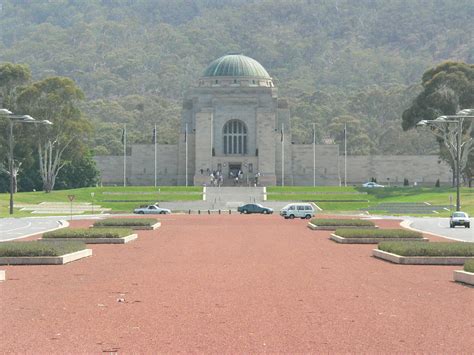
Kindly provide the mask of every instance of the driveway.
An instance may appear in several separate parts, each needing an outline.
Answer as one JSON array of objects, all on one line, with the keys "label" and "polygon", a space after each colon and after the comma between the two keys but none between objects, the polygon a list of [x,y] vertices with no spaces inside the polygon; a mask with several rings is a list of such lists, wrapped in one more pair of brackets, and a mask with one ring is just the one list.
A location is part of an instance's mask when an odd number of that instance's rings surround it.
[{"label": "driveway", "polygon": [[428,217],[420,218],[412,217],[408,217],[404,220],[408,221],[409,227],[420,230],[426,232],[432,233],[447,238],[460,241],[474,242],[474,228],[467,228],[461,227],[449,228],[449,218],[440,218]]}]

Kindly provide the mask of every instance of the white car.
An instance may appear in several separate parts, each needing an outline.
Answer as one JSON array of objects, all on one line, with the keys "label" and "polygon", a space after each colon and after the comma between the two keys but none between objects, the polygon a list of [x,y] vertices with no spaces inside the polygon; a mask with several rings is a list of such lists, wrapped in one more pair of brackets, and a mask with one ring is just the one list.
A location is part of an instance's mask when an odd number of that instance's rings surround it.
[{"label": "white car", "polygon": [[362,187],[369,188],[383,188],[384,186],[385,185],[381,185],[374,182],[367,182],[363,184],[362,183]]},{"label": "white car", "polygon": [[450,218],[450,228],[455,228],[455,226],[460,225],[458,226],[463,226],[466,228],[470,228],[470,221],[469,216],[466,212],[456,211],[458,212],[453,212]]},{"label": "white car", "polygon": [[156,205],[149,205],[149,206],[141,208],[134,209],[134,213],[137,214],[171,214],[171,210],[170,209],[162,208]]}]

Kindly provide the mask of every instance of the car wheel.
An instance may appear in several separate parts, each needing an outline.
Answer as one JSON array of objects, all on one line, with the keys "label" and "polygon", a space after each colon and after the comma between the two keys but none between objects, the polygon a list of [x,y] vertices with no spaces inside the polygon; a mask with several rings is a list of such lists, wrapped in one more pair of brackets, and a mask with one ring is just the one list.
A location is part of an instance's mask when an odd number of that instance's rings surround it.
[{"label": "car wheel", "polygon": [[160,214],[166,214],[166,211],[161,211]]},{"label": "car wheel", "polygon": [[264,214],[268,214],[268,211],[264,210],[263,213]]},{"label": "car wheel", "polygon": [[144,211],[139,211],[138,214],[144,214]]},{"label": "car wheel", "polygon": [[305,217],[306,219],[310,219],[311,217],[311,215],[307,214]]},{"label": "car wheel", "polygon": [[470,223],[468,224],[467,225],[466,223],[465,228],[470,228]]},{"label": "car wheel", "polygon": [[293,219],[296,217],[294,215],[290,215],[289,218],[289,219]]},{"label": "car wheel", "polygon": [[243,210],[244,215],[245,214],[248,214],[248,210]]},{"label": "car wheel", "polygon": [[454,228],[454,226],[451,222],[450,227],[450,228]]}]

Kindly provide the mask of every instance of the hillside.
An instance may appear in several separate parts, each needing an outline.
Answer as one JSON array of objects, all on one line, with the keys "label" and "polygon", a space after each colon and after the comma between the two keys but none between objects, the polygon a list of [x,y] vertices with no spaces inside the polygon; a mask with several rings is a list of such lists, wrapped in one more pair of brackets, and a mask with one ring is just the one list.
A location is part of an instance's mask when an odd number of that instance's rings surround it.
[{"label": "hillside", "polygon": [[95,148],[96,154],[120,154],[120,131],[122,122],[129,125],[130,139],[135,142],[150,142],[153,123],[159,124],[159,142],[176,142],[181,101],[185,90],[195,82],[210,61],[229,52],[241,52],[258,60],[277,81],[281,96],[289,98],[292,110],[294,142],[307,142],[311,140],[309,128],[314,121],[318,127],[318,141],[325,137],[341,138],[341,122],[349,122],[348,131],[354,141],[349,146],[349,153],[425,153],[435,151],[436,146],[428,135],[410,131],[406,133],[401,130],[401,113],[416,95],[422,72],[445,59],[474,62],[474,2],[467,0],[429,1],[271,0],[252,1],[240,0],[135,0],[58,0],[42,1],[25,0],[0,2],[0,62],[26,63],[31,67],[35,80],[53,75],[72,77],[86,93],[87,101],[82,108],[96,126]]}]

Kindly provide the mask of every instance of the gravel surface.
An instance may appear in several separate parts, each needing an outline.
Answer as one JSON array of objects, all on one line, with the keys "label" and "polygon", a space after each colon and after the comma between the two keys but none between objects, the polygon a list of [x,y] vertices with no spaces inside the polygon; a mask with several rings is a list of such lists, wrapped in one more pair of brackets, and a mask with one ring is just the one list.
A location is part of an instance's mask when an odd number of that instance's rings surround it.
[{"label": "gravel surface", "polygon": [[[61,266],[6,266],[8,281],[0,283],[0,353],[38,353],[117,352],[122,353],[191,352],[195,353],[328,352],[400,353],[415,352],[438,353],[472,353],[474,346],[474,288],[452,282],[452,271],[460,267],[396,265],[370,257],[372,245],[341,245],[328,240],[329,231],[313,231],[306,228],[307,220],[285,220],[278,216],[210,215],[161,215],[162,227],[154,231],[138,231],[139,240],[125,245],[93,245],[92,257]],[[398,221],[376,221],[383,228],[397,227]],[[89,226],[91,221],[72,221],[73,226]]]}]

